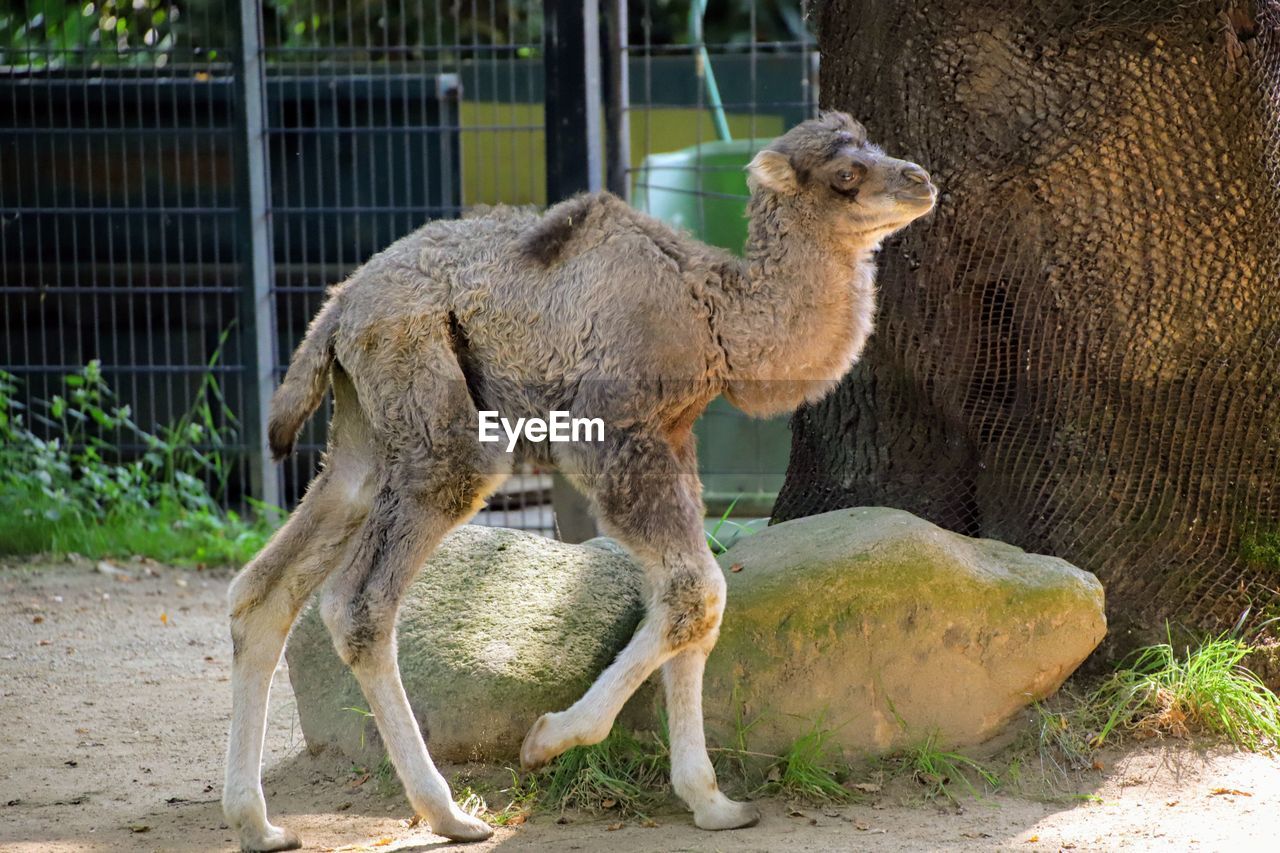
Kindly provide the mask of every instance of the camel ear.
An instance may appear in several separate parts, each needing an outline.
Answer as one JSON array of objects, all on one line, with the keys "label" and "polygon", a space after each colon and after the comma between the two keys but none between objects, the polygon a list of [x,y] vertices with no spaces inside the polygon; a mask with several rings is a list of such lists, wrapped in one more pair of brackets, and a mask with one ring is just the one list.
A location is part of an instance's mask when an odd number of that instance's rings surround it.
[{"label": "camel ear", "polygon": [[799,184],[795,171],[786,155],[770,149],[766,149],[759,152],[748,165],[748,183],[753,189],[758,186],[780,194],[793,194],[799,190]]}]

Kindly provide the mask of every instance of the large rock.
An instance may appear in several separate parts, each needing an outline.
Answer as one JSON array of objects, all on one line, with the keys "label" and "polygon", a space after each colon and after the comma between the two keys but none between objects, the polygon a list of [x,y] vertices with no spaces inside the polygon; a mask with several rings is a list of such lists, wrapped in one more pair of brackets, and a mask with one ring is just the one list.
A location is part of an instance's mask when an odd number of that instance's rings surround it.
[{"label": "large rock", "polygon": [[[517,755],[524,734],[541,713],[566,707],[578,698],[629,639],[642,615],[641,572],[620,550],[567,544],[520,531],[471,525],[458,528],[445,539],[405,595],[398,623],[399,660],[406,691],[435,758],[456,761],[476,759],[510,760]],[[309,748],[336,747],[353,758],[375,760],[382,751],[373,720],[352,709],[368,709],[356,681],[338,657],[314,605],[303,614],[288,645],[287,660],[301,724]],[[652,708],[652,693],[646,690],[628,708]],[[642,724],[647,720],[632,713],[630,722]]]},{"label": "large rock", "polygon": [[746,723],[759,719],[749,734],[753,749],[777,754],[818,723],[832,731],[831,743],[849,752],[886,750],[920,741],[936,730],[943,744],[976,745],[998,734],[1020,708],[1055,691],[1105,636],[1102,587],[1094,576],[1056,558],[1034,555],[998,541],[972,539],[948,532],[905,511],[859,507],[781,523],[737,543],[720,560],[729,582],[728,610],[721,638],[708,663],[705,695],[709,728],[724,742],[737,709]]},{"label": "large rock", "polygon": [[[729,583],[728,611],[720,641],[708,664],[705,705],[711,738],[728,744],[736,715],[751,723],[750,747],[778,754],[817,723],[832,731],[832,743],[851,753],[903,746],[937,731],[945,743],[961,746],[979,743],[995,735],[1022,706],[1055,690],[1105,634],[1102,591],[1095,577],[1055,558],[1030,555],[1002,543],[957,536],[902,511],[856,508],[788,522],[745,538],[720,559]],[[641,571],[606,540],[571,546],[515,531],[472,526],[453,532],[426,566],[406,597],[400,620],[400,659],[405,688],[438,758],[513,760],[526,730],[541,713],[571,705],[625,643],[641,617]],[[304,733],[311,749],[333,744],[353,757],[372,758],[379,748],[373,723],[351,708],[367,708],[353,679],[339,661],[313,607],[303,617],[289,645],[288,662]],[[655,694],[649,689],[631,701],[623,722],[641,726],[654,723]]]}]

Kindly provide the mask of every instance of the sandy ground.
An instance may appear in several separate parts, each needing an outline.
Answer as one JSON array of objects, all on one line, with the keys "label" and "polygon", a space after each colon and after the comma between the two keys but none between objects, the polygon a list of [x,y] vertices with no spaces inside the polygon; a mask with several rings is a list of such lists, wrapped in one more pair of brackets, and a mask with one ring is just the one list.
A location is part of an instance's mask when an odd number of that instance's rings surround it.
[{"label": "sandy ground", "polygon": [[[0,566],[0,851],[234,850],[218,804],[229,702],[228,643],[222,611],[227,575],[128,563],[134,581],[118,581],[86,562]],[[757,828],[721,834],[702,833],[679,811],[656,815],[656,826],[576,815],[563,824],[553,815],[537,815],[520,827],[499,829],[494,839],[469,850],[636,851],[1019,850],[1280,850],[1280,766],[1274,758],[1164,742],[1104,755],[1101,768],[1055,796],[1005,791],[947,809],[925,801],[912,779],[892,780],[863,804],[824,809],[765,799],[763,821]],[[273,817],[299,831],[309,849],[436,850],[453,846],[421,828],[408,828],[406,803],[333,757],[308,755],[298,731],[288,681],[281,672],[274,692],[266,764],[266,788]],[[448,775],[481,772],[475,768],[445,768]]]}]

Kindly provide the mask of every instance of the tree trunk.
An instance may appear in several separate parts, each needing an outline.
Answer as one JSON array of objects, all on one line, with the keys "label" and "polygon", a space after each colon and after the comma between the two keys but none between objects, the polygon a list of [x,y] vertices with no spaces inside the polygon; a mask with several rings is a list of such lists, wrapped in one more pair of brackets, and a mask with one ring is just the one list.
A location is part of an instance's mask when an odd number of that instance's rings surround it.
[{"label": "tree trunk", "polygon": [[1031,0],[828,0],[817,8],[824,106],[850,111],[888,151],[930,168],[943,192],[938,211],[891,242],[880,254],[880,326],[863,362],[828,399],[796,414],[790,471],[775,511],[776,521],[858,504],[899,506],[954,530],[1061,556],[1099,575],[1106,586],[1112,618],[1161,625],[1160,616],[1207,628],[1280,602],[1280,0],[1250,2]]}]

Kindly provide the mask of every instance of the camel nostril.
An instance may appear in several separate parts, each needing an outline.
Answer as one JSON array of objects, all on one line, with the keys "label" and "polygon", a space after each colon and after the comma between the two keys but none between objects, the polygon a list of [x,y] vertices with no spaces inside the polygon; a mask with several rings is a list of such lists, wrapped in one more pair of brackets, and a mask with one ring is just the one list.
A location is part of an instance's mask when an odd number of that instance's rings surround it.
[{"label": "camel nostril", "polygon": [[903,179],[919,184],[926,184],[930,182],[930,177],[927,171],[917,165],[909,164],[903,167],[902,172]]}]

